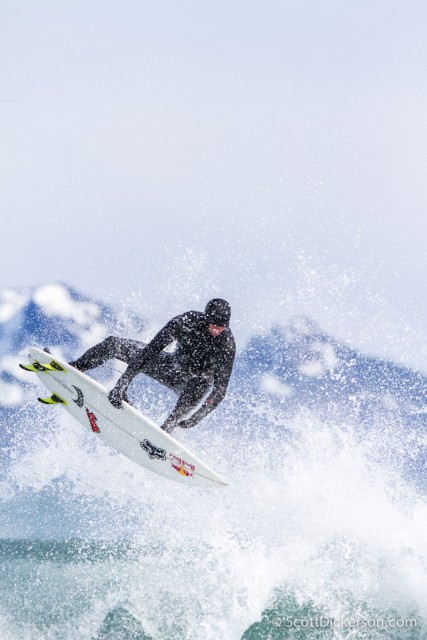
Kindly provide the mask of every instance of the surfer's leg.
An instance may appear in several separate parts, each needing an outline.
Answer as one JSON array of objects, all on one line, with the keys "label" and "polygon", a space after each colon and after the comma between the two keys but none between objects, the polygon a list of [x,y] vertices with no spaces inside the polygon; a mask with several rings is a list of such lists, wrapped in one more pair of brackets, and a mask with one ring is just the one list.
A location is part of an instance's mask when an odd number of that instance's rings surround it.
[{"label": "surfer's leg", "polygon": [[203,376],[198,376],[192,378],[186,383],[173,411],[162,426],[162,428],[169,433],[177,426],[179,426],[179,422],[195,410],[206,394],[212,387],[212,381],[209,377]]},{"label": "surfer's leg", "polygon": [[68,363],[72,366],[83,372],[99,366],[111,359],[116,358],[124,362],[128,363],[136,358],[146,345],[142,342],[113,336],[109,336],[105,340],[86,351],[82,356],[75,361]]}]

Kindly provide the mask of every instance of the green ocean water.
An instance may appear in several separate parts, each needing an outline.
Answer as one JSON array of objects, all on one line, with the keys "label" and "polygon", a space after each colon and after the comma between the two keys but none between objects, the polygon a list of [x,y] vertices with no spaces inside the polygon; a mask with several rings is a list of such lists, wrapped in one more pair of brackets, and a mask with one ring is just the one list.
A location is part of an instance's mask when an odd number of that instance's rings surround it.
[{"label": "green ocean water", "polygon": [[52,427],[20,429],[17,445],[0,479],[0,640],[276,640],[292,638],[303,640],[427,640],[427,500],[421,486],[405,474],[408,467],[402,454],[417,445],[409,431],[382,424],[371,433],[361,432],[354,425],[321,421],[306,412],[296,419],[270,430],[197,432],[183,435],[183,441],[229,479],[230,487],[220,491],[189,490],[140,468],[92,438],[63,413]]},{"label": "green ocean water", "polygon": [[[138,575],[138,566],[165,553],[161,548],[139,549],[129,541],[110,542],[73,540],[67,541],[45,541],[1,540],[0,548],[0,639],[34,639],[149,640],[157,638],[215,638],[203,624],[204,613],[201,609],[192,622],[191,628],[185,628],[180,612],[176,611],[176,624],[169,619],[164,628],[157,628],[151,636],[144,621],[144,599],[140,599],[136,608],[133,578]],[[223,638],[247,640],[276,640],[290,638],[309,640],[332,640],[340,638],[419,640],[427,637],[427,629],[415,611],[375,608],[362,601],[350,603],[340,618],[332,619],[330,612],[323,611],[309,602],[304,602],[303,595],[285,587],[276,589],[262,615],[237,636],[231,625],[228,633],[226,622],[222,626]],[[159,602],[158,618],[163,618],[167,606],[167,593],[163,594]]]}]

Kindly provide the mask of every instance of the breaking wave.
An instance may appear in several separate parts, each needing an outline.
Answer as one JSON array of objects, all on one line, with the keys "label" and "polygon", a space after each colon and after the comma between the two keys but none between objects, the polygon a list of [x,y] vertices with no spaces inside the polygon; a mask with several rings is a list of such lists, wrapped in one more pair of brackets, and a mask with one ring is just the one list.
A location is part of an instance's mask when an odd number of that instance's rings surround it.
[{"label": "breaking wave", "polygon": [[[426,449],[422,433],[380,420],[368,428],[349,417],[347,421],[321,419],[305,409],[285,420],[266,403],[255,403],[250,414],[243,413],[237,398],[203,425],[176,436],[231,483],[227,489],[215,491],[190,489],[150,473],[103,445],[61,411],[27,406],[8,427],[15,437],[0,485],[0,557],[0,635],[1,639],[122,639],[255,640],[294,637],[336,639],[348,637],[350,621],[357,620],[357,638],[384,638],[384,624],[388,624],[387,638],[426,638],[427,613],[427,539],[425,533],[427,509],[419,452]],[[153,410],[159,418],[162,409],[154,403]]]}]

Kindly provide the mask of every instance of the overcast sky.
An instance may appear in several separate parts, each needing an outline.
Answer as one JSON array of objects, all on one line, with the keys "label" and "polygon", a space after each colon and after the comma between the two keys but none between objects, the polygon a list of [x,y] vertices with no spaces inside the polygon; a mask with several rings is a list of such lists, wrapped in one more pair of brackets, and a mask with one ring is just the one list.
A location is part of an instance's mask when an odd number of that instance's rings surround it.
[{"label": "overcast sky", "polygon": [[101,298],[135,304],[157,324],[188,308],[202,308],[209,297],[222,295],[232,302],[234,326],[241,347],[250,332],[300,313],[311,317],[325,330],[363,350],[427,370],[426,297],[427,267],[427,4],[423,1],[356,0],[170,1],[41,1],[0,0],[0,204],[1,208],[0,287],[35,285],[60,280]]}]

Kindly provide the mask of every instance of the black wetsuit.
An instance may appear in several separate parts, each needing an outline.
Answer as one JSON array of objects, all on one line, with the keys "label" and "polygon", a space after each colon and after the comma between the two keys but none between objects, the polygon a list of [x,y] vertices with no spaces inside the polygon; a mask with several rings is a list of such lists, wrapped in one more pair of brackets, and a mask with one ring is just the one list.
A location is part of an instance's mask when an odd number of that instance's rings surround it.
[{"label": "black wetsuit", "polygon": [[[209,324],[213,322],[211,317],[204,312],[190,311],[171,319],[159,332],[148,345],[143,342],[111,336],[89,350],[80,358],[71,364],[82,371],[94,368],[115,357],[129,364],[109,396],[111,401],[116,406],[120,406],[122,399],[126,399],[126,392],[130,383],[136,375],[143,373],[162,383],[180,394],[176,406],[161,428],[170,431],[177,426],[187,428],[193,426],[219,405],[225,395],[232,369],[235,353],[235,342],[230,329],[226,327],[220,335],[212,336],[209,331]],[[162,351],[176,340],[177,346],[173,354]],[[204,399],[203,403],[193,415],[188,416],[199,404]]]}]

